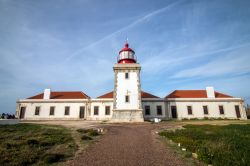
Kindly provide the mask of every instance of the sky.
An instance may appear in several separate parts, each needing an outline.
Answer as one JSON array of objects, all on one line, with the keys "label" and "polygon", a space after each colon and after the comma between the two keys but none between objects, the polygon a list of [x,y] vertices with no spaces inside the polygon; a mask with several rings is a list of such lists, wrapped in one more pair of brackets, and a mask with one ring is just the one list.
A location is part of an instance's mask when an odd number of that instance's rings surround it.
[{"label": "sky", "polygon": [[159,0],[155,1],[149,0],[76,0],[72,1],[64,0],[0,0],[0,104],[1,108],[0,113],[15,113],[16,101],[22,99],[42,93],[45,88],[49,88],[53,91],[82,91],[94,98],[112,90],[114,86],[114,75],[112,67],[116,63],[118,52],[122,49],[127,38],[131,48],[135,51],[138,61],[142,65],[141,78],[142,89],[160,97],[164,97],[171,92],[178,89],[204,89],[208,86],[213,86],[217,91],[237,97],[243,97],[250,105],[250,17],[250,0]]}]

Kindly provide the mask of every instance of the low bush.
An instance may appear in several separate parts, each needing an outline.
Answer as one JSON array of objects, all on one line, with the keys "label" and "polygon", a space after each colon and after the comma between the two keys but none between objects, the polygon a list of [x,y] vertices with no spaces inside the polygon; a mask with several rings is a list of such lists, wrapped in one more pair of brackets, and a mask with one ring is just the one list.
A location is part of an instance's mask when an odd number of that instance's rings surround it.
[{"label": "low bush", "polygon": [[94,130],[92,130],[88,132],[89,137],[90,136],[94,136],[94,137],[99,135],[98,131]]},{"label": "low bush", "polygon": [[80,133],[87,133],[92,129],[77,129],[76,131]]},{"label": "low bush", "polygon": [[94,137],[100,135],[98,131],[94,129],[77,129],[77,132],[85,134],[91,137]]},{"label": "low bush", "polygon": [[163,136],[174,141],[174,142],[179,143],[189,151],[194,152],[198,154],[198,159],[208,164],[217,165],[235,165],[233,166],[242,165],[249,165],[250,161],[250,125],[248,124],[246,125],[229,125],[225,126],[203,125],[199,126],[191,125],[185,125],[185,129],[181,129],[174,131],[164,131],[159,133],[159,135]]},{"label": "low bush", "polygon": [[61,127],[44,125],[26,124],[18,124],[14,125],[0,125],[0,165],[47,165],[50,163],[61,161],[69,157],[73,156],[77,148],[77,147],[71,135],[71,133],[68,129]]},{"label": "low bush", "polygon": [[92,137],[86,135],[82,135],[84,136],[81,136],[81,139],[86,141],[91,140],[92,140]]},{"label": "low bush", "polygon": [[45,163],[49,164],[61,161],[64,161],[62,160],[66,157],[65,156],[64,154],[47,154],[45,155],[44,155],[43,159]]},{"label": "low bush", "polygon": [[27,142],[28,145],[31,146],[35,146],[39,144],[39,141],[35,139],[28,139]]}]

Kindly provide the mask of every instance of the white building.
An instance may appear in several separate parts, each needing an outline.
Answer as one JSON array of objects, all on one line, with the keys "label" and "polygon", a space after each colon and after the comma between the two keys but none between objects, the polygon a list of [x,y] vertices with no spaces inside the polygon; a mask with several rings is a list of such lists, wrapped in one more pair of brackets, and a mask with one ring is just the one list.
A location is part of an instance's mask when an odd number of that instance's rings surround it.
[{"label": "white building", "polygon": [[113,91],[93,99],[84,93],[79,91],[75,92],[55,92],[45,88],[44,93],[42,93],[26,99],[17,100],[16,115],[19,119],[30,120],[54,120],[58,119],[63,120],[111,120],[117,122],[140,122],[154,118],[166,119],[178,118],[176,119],[211,118],[246,119],[247,119],[244,107],[244,100],[240,98],[236,98],[219,92],[214,91],[213,87],[207,87],[206,90],[175,90],[164,98],[161,98],[141,90],[140,73],[141,68],[136,59],[135,53],[129,46],[127,42],[124,47],[119,53],[117,64],[114,65],[114,89]]}]

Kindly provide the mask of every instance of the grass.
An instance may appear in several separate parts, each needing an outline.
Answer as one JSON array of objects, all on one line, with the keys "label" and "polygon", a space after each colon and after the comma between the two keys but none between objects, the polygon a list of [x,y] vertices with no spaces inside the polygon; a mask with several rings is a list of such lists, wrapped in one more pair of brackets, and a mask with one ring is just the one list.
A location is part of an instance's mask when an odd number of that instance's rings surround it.
[{"label": "grass", "polygon": [[86,141],[90,141],[96,139],[94,138],[100,135],[98,131],[94,129],[77,129],[77,132],[81,134],[81,140]]},{"label": "grass", "polygon": [[32,124],[19,124],[15,125],[0,125],[0,165],[47,165],[55,163],[64,161],[74,155],[77,149],[77,146],[72,138],[70,130],[62,127],[42,125]]},{"label": "grass", "polygon": [[187,125],[183,127],[186,129],[181,129],[173,131],[163,131],[159,133],[162,136],[181,144],[181,147],[185,147],[189,152],[193,152],[198,154],[198,159],[208,164],[211,164],[215,166],[220,166],[222,165],[227,166],[231,166],[250,165],[250,124],[242,125],[233,124],[231,125],[222,126],[210,125]]}]

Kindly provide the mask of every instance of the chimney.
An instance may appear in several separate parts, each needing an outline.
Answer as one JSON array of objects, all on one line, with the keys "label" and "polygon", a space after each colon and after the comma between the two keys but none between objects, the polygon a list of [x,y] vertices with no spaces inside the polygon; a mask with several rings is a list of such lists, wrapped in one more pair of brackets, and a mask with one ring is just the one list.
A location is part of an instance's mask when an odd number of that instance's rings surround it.
[{"label": "chimney", "polygon": [[43,99],[47,99],[46,100],[50,99],[51,90],[49,89],[45,89],[44,92]]},{"label": "chimney", "polygon": [[215,98],[215,94],[214,89],[213,87],[206,87],[207,98]]}]

